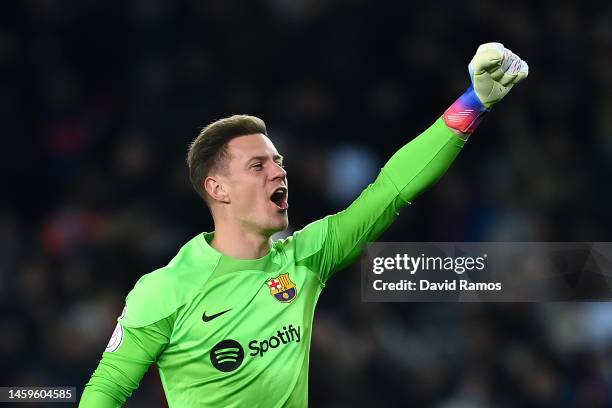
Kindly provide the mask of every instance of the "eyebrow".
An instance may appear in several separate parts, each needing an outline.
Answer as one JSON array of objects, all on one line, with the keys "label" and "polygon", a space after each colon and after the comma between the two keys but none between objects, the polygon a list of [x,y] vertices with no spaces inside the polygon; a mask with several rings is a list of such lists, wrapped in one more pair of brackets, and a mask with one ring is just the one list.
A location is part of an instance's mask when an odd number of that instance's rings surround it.
[{"label": "eyebrow", "polygon": [[[246,162],[250,162],[254,160],[259,160],[264,161],[268,159],[268,156],[253,156]],[[284,158],[282,155],[278,154],[274,154],[273,156],[273,160],[281,160],[281,162]]]}]

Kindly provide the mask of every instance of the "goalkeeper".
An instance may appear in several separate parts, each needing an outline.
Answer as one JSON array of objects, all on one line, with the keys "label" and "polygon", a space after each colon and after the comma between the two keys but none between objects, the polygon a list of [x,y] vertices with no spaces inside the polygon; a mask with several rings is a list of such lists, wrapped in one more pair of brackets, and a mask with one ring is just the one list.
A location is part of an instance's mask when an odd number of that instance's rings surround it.
[{"label": "goalkeeper", "polygon": [[359,255],[363,244],[377,239],[393,221],[400,210],[443,175],[486,113],[528,74],[528,65],[498,42],[480,45],[469,66],[471,86],[431,127],[402,148],[385,164],[376,180],[345,210],[312,223],[289,238],[273,242],[270,236],[288,227],[288,185],[282,157],[268,138],[264,121],[251,116],[240,115],[222,119],[207,126],[191,144],[187,158],[193,186],[208,205],[215,223],[215,231],[198,235],[185,244],[167,266],[143,276],[126,298],[126,305],[100,363],[86,386],[80,402],[81,407],[120,407],[132,393],[151,364],[157,364],[169,407],[306,407],[308,403],[308,377],[309,353],[315,304],[327,280]]}]

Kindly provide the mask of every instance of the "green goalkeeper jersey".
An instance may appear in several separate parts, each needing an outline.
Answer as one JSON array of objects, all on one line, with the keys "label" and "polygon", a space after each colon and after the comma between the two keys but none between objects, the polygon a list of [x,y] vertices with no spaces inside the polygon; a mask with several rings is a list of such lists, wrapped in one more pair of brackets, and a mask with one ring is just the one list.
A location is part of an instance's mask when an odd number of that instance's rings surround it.
[{"label": "green goalkeeper jersey", "polygon": [[151,364],[157,364],[169,407],[306,407],[308,403],[308,376],[309,354],[315,305],[327,279],[356,258],[366,242],[375,240],[395,219],[399,210],[440,177],[446,170],[465,143],[448,129],[442,120],[438,120],[425,132],[403,147],[388,161],[375,181],[345,210],[312,223],[288,238],[274,242],[266,257],[254,260],[241,260],[226,256],[209,246],[214,233],[200,234],[184,245],[167,266],[143,276],[127,296],[125,308],[100,363],[86,387],[80,403],[82,407],[119,407],[130,396]]}]

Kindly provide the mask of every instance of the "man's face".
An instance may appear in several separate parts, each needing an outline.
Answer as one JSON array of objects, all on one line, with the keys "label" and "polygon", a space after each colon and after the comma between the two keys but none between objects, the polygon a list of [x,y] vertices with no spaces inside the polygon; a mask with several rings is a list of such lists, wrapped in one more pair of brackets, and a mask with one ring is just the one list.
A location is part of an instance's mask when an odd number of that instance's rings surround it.
[{"label": "man's face", "polygon": [[222,179],[228,198],[231,215],[248,228],[256,231],[265,235],[271,235],[288,227],[288,193],[287,174],[282,165],[282,158],[268,137],[262,134],[253,134],[234,138],[228,144],[229,168],[227,173]]}]

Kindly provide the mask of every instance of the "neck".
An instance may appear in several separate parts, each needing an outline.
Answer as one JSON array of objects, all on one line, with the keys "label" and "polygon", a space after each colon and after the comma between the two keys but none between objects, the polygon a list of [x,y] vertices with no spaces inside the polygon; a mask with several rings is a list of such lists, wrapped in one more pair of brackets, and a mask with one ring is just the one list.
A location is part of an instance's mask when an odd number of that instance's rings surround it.
[{"label": "neck", "polygon": [[257,259],[266,256],[270,251],[272,241],[270,237],[259,233],[239,228],[223,227],[217,224],[215,229],[215,233],[213,239],[210,244],[216,250],[227,256],[239,259]]}]

